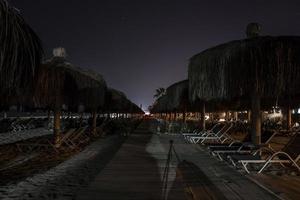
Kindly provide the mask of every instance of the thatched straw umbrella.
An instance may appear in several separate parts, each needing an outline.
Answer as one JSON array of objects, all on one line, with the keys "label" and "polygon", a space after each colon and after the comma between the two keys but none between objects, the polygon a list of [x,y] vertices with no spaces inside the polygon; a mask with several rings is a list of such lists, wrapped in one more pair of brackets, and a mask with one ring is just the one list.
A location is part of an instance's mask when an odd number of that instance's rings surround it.
[{"label": "thatched straw umbrella", "polygon": [[138,106],[129,100],[128,99],[124,93],[118,90],[111,88],[109,88],[108,91],[106,103],[106,112],[111,113],[117,113],[117,114],[121,113],[142,114],[144,113]]},{"label": "thatched straw umbrella", "polygon": [[0,103],[2,106],[7,105],[11,105],[11,103],[25,103],[24,98],[26,96],[30,93],[35,72],[39,66],[43,52],[40,40],[33,30],[26,23],[18,11],[14,8],[10,6],[6,0],[0,0],[0,75],[0,97],[1,95]]},{"label": "thatched straw umbrella", "polygon": [[[167,94],[163,94],[165,95],[160,96],[154,103],[151,108],[150,112],[154,114],[155,113],[169,113],[170,111],[170,110],[168,102],[168,98]],[[167,117],[168,119],[168,116]]]},{"label": "thatched straw umbrella", "polygon": [[137,105],[129,100],[128,101],[128,109],[127,113],[128,112],[131,114],[136,114],[141,115],[145,114],[143,110]]},{"label": "thatched straw umbrella", "polygon": [[81,87],[79,90],[79,94],[78,92],[80,104],[85,105],[85,109],[90,111],[92,114],[92,134],[96,135],[97,119],[97,111],[102,110],[104,109],[105,101],[106,97],[107,89],[106,83],[101,75],[97,73],[90,71],[82,71],[83,75],[86,76],[85,85],[81,85]]},{"label": "thatched straw umbrella", "polygon": [[183,120],[185,123],[185,116],[187,111],[190,107],[190,105],[188,97],[188,88],[189,84],[188,80],[185,80],[178,82],[170,86],[166,89],[166,93],[168,100],[168,109],[172,112],[182,112],[183,114]]},{"label": "thatched straw umbrella", "polygon": [[245,101],[244,105],[251,107],[252,115],[252,138],[255,143],[260,143],[261,125],[261,115],[260,113],[261,105],[272,106],[276,104],[289,105],[294,105],[298,104],[300,93],[300,84],[299,80],[300,76],[300,37],[284,36],[276,37],[264,36],[229,42],[207,50],[191,58],[189,68],[189,73],[190,99],[193,101],[201,100],[207,102],[212,100],[237,102],[235,101],[240,100]]},{"label": "thatched straw umbrella", "polygon": [[165,113],[163,112],[170,113],[174,112],[177,113],[182,112],[183,114],[183,120],[185,123],[185,116],[187,111],[191,109],[191,106],[189,102],[188,95],[188,90],[189,84],[188,80],[184,80],[173,84],[166,89],[166,93],[162,96],[156,100],[151,109],[151,113]]},{"label": "thatched straw umbrella", "polygon": [[[36,86],[34,96],[34,102],[36,107],[54,109],[54,125],[55,141],[59,146],[60,136],[60,120],[62,105],[67,105],[68,109],[76,111],[79,105],[83,105],[94,112],[101,106],[103,106],[105,102],[106,85],[104,79],[99,75],[93,75],[91,72],[85,71],[68,63],[64,57],[62,50],[61,55],[56,55],[51,59],[45,62],[40,68],[36,77]],[[94,113],[94,118],[97,116]],[[53,51],[57,53],[57,50]]]}]

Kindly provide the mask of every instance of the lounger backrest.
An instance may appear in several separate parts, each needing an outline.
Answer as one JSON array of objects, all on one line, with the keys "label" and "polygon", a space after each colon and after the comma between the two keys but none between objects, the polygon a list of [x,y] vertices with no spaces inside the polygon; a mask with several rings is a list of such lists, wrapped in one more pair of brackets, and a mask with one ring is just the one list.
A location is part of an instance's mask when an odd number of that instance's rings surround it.
[{"label": "lounger backrest", "polygon": [[226,127],[224,128],[220,134],[220,135],[227,134],[228,134],[229,131],[233,128],[234,124],[232,123],[228,123]]},{"label": "lounger backrest", "polygon": [[213,125],[210,129],[210,131],[215,131],[213,130],[217,129],[220,124],[221,123],[217,123]]},{"label": "lounger backrest", "polygon": [[81,127],[77,132],[76,130],[76,134],[72,137],[72,140],[76,140],[78,138],[82,135],[83,135],[83,134],[86,130],[88,128],[86,125],[85,127]]},{"label": "lounger backrest", "polygon": [[227,124],[221,124],[221,123],[217,125],[212,131],[213,133],[218,134],[220,133],[226,128]]},{"label": "lounger backrest", "polygon": [[285,146],[282,151],[286,152],[288,154],[293,158],[291,159],[296,159],[300,154],[300,133],[296,133]]},{"label": "lounger backrest", "polygon": [[61,139],[61,141],[63,141],[70,137],[75,131],[77,129],[70,129],[64,134],[63,135]]},{"label": "lounger backrest", "polygon": [[267,130],[265,131],[261,134],[261,142],[262,144],[266,144],[269,143],[276,134],[274,131]]}]

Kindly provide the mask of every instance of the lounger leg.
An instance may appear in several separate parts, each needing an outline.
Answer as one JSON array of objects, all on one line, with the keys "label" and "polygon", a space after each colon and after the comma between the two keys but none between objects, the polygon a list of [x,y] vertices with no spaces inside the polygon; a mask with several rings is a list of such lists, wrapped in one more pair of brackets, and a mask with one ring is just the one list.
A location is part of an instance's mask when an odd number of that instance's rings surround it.
[{"label": "lounger leg", "polygon": [[247,164],[249,163],[242,162],[241,161],[242,165],[247,173],[250,174],[250,172],[247,168]]},{"label": "lounger leg", "polygon": [[269,159],[258,172],[259,173],[260,173],[266,168],[267,168],[268,165],[271,161],[271,159]]},{"label": "lounger leg", "polygon": [[221,153],[217,153],[218,158],[222,161],[223,161],[223,159],[220,154]]},{"label": "lounger leg", "polygon": [[196,144],[197,142],[198,144],[199,139],[193,138],[192,139],[192,143]]},{"label": "lounger leg", "polygon": [[190,143],[195,143],[194,140],[194,138],[190,138]]},{"label": "lounger leg", "polygon": [[280,154],[284,154],[291,162],[293,166],[294,165],[300,172],[300,168],[294,160],[287,154],[283,152],[278,152],[280,153],[275,153],[264,165],[259,171],[258,173],[261,173],[268,165],[273,159],[276,155]]},{"label": "lounger leg", "polygon": [[226,157],[228,158],[234,167],[236,167],[236,164],[230,156]]}]

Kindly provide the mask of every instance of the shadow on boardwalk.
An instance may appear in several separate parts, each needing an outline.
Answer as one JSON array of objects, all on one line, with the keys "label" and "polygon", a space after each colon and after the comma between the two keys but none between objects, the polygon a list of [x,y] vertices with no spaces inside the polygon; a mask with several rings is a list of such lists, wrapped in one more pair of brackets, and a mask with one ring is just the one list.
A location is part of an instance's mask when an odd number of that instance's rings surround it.
[{"label": "shadow on boardwalk", "polygon": [[177,173],[177,178],[184,186],[186,194],[188,199],[212,200],[223,200],[227,198],[222,194],[222,193],[199,168],[194,163],[183,160],[183,161],[178,164]]},{"label": "shadow on boardwalk", "polygon": [[170,140],[162,140],[160,136],[153,134],[149,131],[149,122],[142,123],[138,129],[131,135],[127,139],[114,157],[96,177],[89,187],[81,191],[78,195],[76,199],[83,200],[104,199],[115,200],[119,199],[126,200],[157,200],[208,199],[226,199],[222,194],[212,183],[204,173],[193,163],[185,161],[180,162],[176,155],[170,155]]},{"label": "shadow on boardwalk", "polygon": [[[142,199],[157,200],[161,199],[162,185],[162,172],[164,169],[166,154],[164,150],[162,152],[157,146],[156,141],[153,141],[153,134],[147,131],[147,124],[145,124],[128,138],[107,166],[96,176],[94,181],[90,186],[79,193],[76,199],[87,199],[91,200],[96,199],[130,199],[132,200],[137,199],[141,200]],[[162,160],[162,162],[158,161]]]}]

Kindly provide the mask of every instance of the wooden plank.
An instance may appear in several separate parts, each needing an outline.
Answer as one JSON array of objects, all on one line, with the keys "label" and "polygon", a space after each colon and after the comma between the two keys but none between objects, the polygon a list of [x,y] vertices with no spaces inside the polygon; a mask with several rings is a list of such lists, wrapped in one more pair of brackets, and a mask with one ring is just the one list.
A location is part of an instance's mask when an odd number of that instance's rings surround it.
[{"label": "wooden plank", "polygon": [[[197,145],[187,144],[179,137],[167,135],[157,135],[147,132],[148,125],[143,124],[143,130],[139,130],[130,136],[125,142],[111,161],[95,178],[94,182],[87,188],[80,192],[77,199],[127,199],[191,199],[233,199],[270,200],[276,199],[275,197],[226,164],[213,158],[203,149]],[[173,152],[168,166],[167,161],[170,144],[170,140],[174,140],[174,148],[179,157],[179,161]],[[168,179],[164,179],[164,172],[167,166],[169,170]],[[164,197],[164,191],[167,191]]]}]

